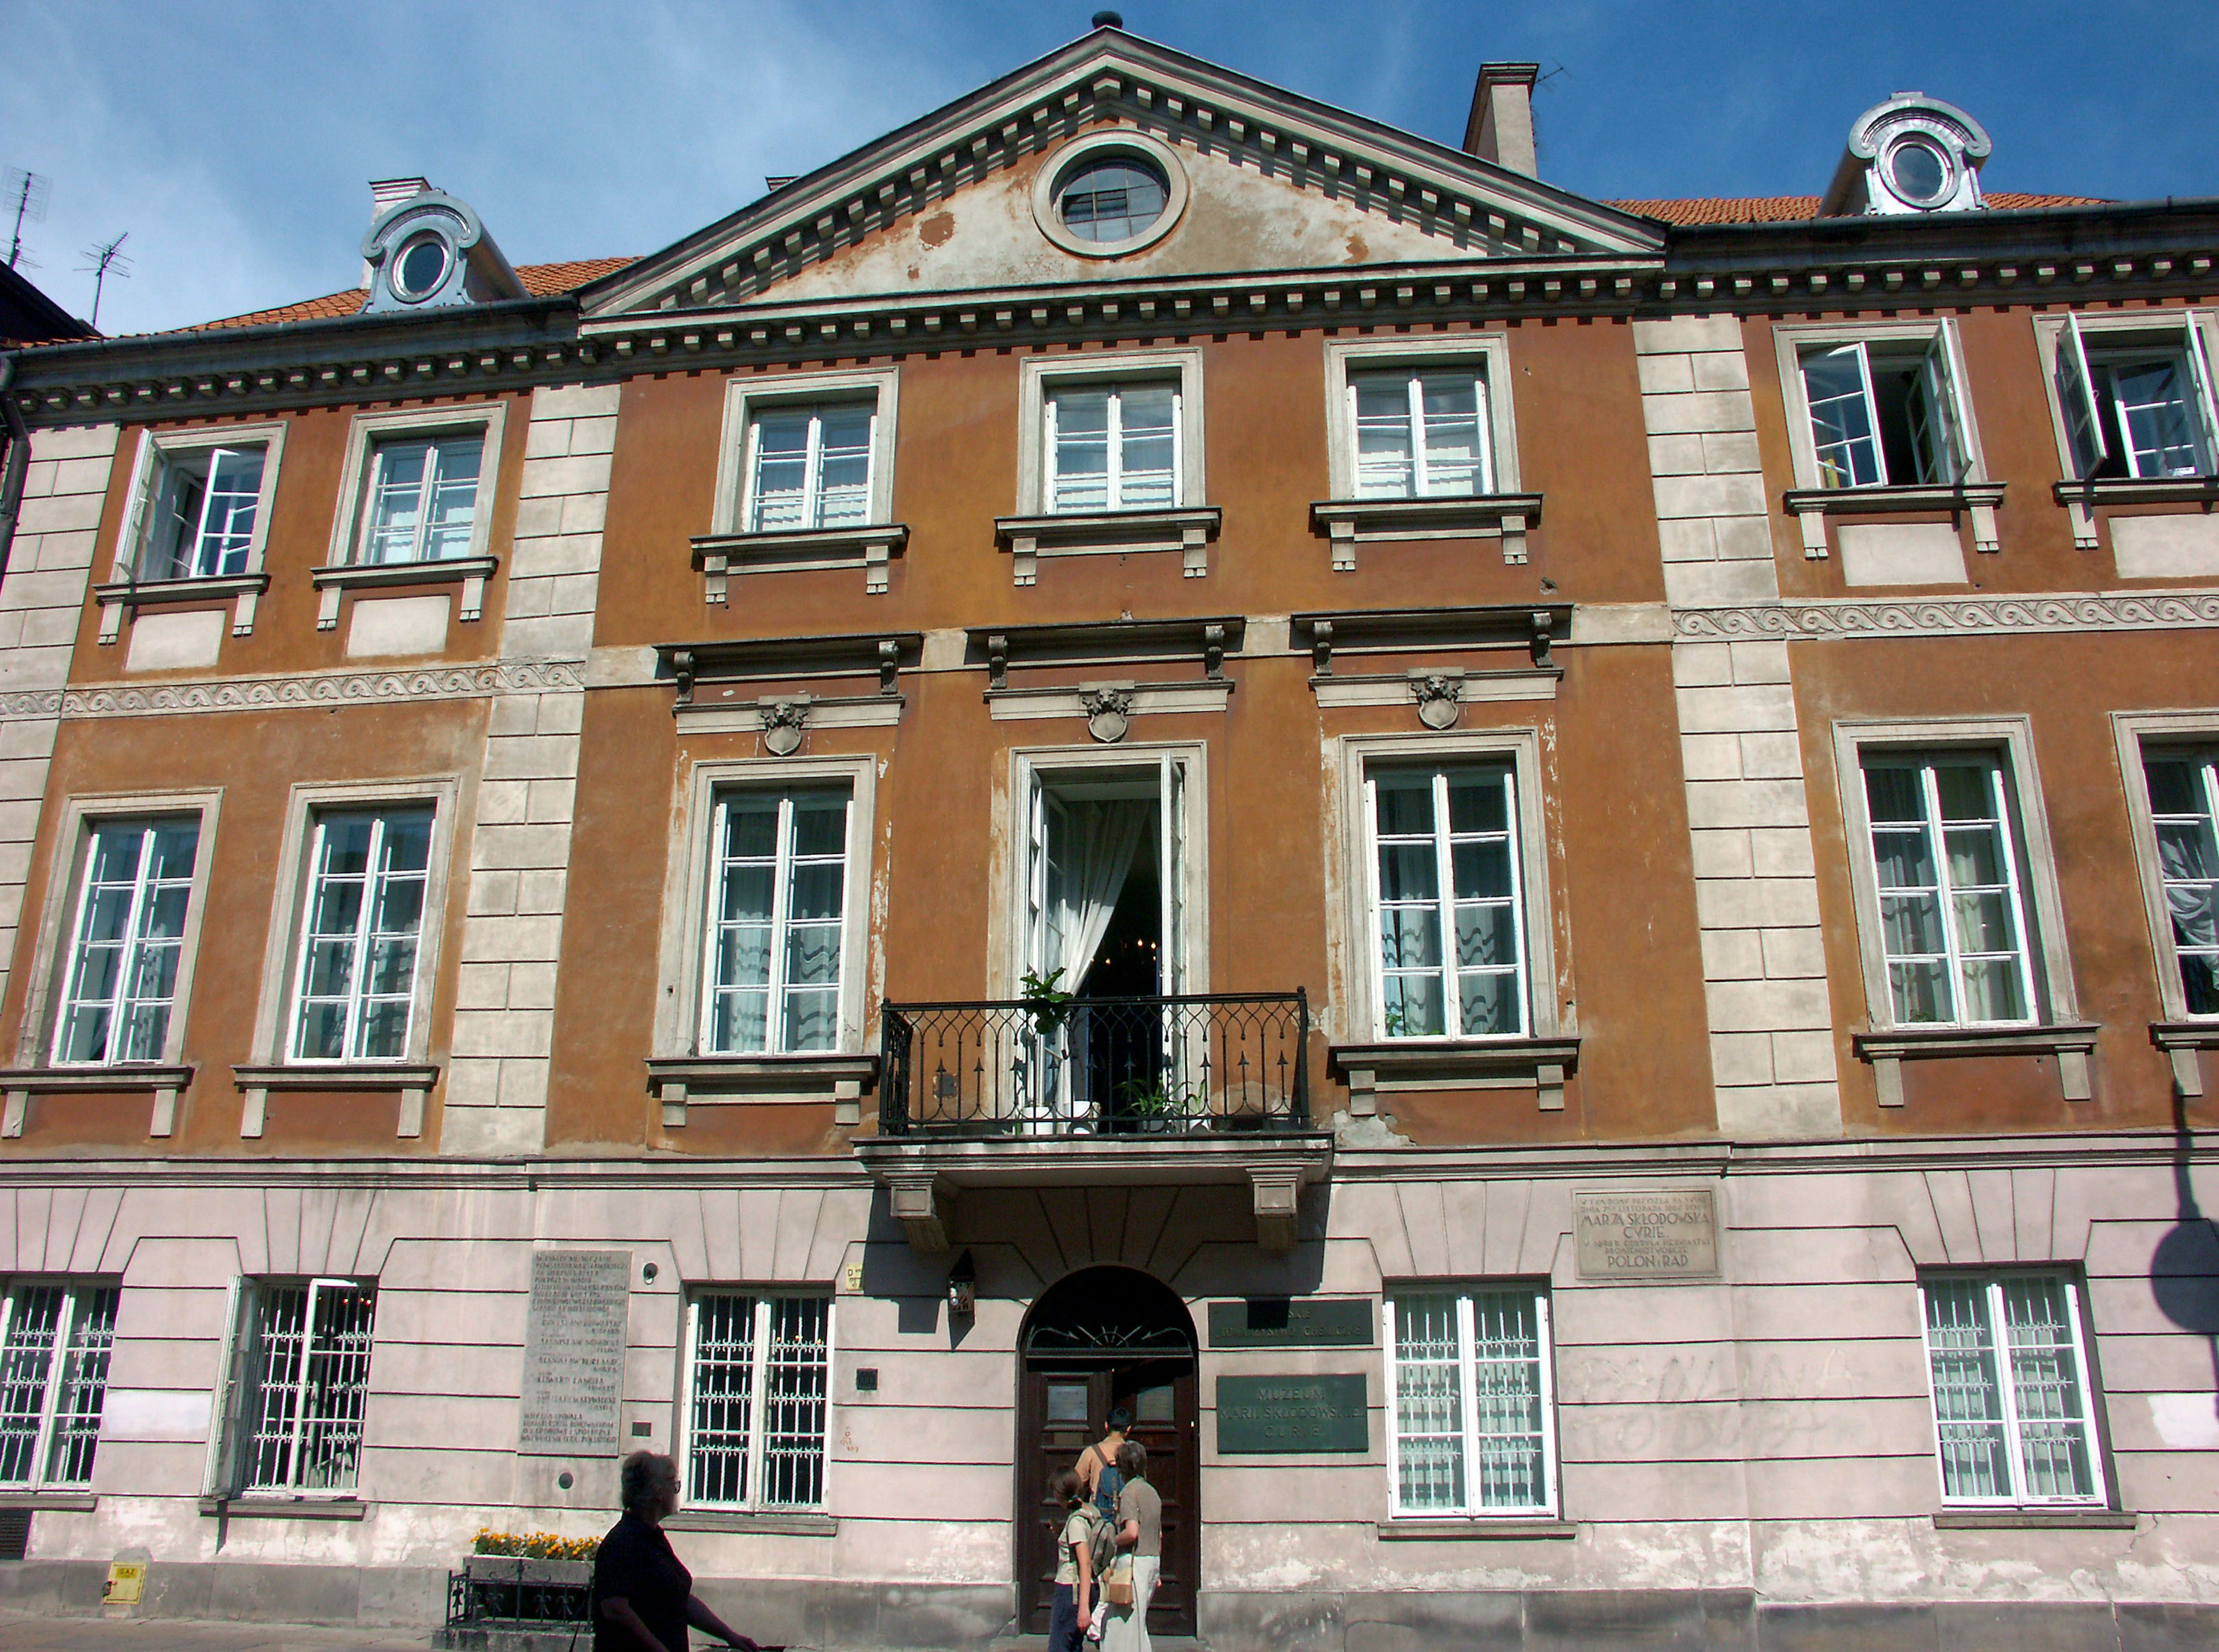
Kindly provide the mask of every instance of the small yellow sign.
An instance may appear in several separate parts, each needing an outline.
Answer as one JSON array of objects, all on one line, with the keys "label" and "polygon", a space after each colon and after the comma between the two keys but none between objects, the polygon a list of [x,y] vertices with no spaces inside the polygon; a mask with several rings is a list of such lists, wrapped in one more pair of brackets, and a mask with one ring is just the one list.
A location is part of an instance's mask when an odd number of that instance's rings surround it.
[{"label": "small yellow sign", "polygon": [[103,1596],[104,1605],[138,1605],[141,1600],[146,1567],[145,1562],[113,1562],[109,1566]]},{"label": "small yellow sign", "polygon": [[863,1289],[864,1267],[861,1262],[850,1262],[846,1266],[846,1288],[850,1292],[858,1292]]}]

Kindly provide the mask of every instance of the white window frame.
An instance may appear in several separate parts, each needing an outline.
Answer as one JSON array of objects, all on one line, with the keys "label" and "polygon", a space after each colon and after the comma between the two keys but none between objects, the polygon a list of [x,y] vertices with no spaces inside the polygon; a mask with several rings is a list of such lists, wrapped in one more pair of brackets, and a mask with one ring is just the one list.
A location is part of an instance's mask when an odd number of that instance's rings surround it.
[{"label": "white window frame", "polygon": [[[1774,332],[1795,484],[1799,489],[1848,492],[1871,487],[1947,487],[1987,482],[1989,475],[1972,403],[1961,333],[1954,316],[1925,320],[1901,320],[1842,324],[1775,326]],[[1869,349],[1874,345],[1919,348],[1946,378],[1946,409],[1954,428],[1949,431],[1961,474],[1927,483],[1888,475],[1869,370]],[[1801,363],[1806,353],[1858,345],[1880,478],[1878,483],[1828,484],[1819,465],[1812,414]]]},{"label": "white window frame", "polygon": [[[420,1065],[427,1060],[433,1030],[432,1009],[447,923],[447,885],[457,827],[460,779],[452,775],[375,783],[301,783],[292,786],[280,853],[253,1038],[254,1061],[334,1071]],[[432,825],[406,1053],[396,1060],[296,1061],[293,1057],[299,976],[318,819],[326,815],[430,808]]]},{"label": "white window frame", "polygon": [[[404,804],[367,810],[316,810],[310,823],[302,902],[297,922],[301,944],[297,946],[290,1005],[286,1020],[286,1064],[301,1065],[387,1063],[403,1061],[415,1040],[405,1035],[401,1056],[358,1056],[351,1053],[360,1034],[369,997],[364,988],[373,937],[372,922],[388,885],[377,872],[392,819],[430,811],[428,808]],[[352,959],[345,1007],[343,1053],[337,1057],[306,1055],[301,1047],[311,959],[308,928],[318,904],[322,883],[320,868],[329,823],[366,814],[370,822],[370,842],[362,883],[362,897],[351,946]],[[419,996],[413,972],[423,966],[423,928],[432,915],[427,900],[420,908],[407,1005],[411,1034]],[[430,848],[437,817],[428,822],[423,880],[426,894],[431,882]]]},{"label": "white window frame", "polygon": [[[2032,317],[2062,476],[2069,481],[2085,481],[2079,445],[2072,431],[2078,421],[2067,397],[2079,396],[2091,417],[2095,418],[2094,383],[2088,351],[2116,348],[2180,351],[2186,357],[2190,377],[2191,413],[2204,446],[2207,468],[2199,474],[2206,481],[2219,475],[2219,393],[2215,393],[2214,363],[2219,363],[2219,310],[2185,308],[2069,313]],[[2096,485],[2160,479],[2135,477],[2130,453],[2127,475],[2101,479]],[[2092,438],[2100,455],[2109,452],[2099,417],[2095,419]]]},{"label": "white window frame", "polygon": [[333,568],[359,568],[369,525],[369,487],[374,473],[373,453],[380,444],[420,438],[437,440],[481,431],[484,445],[479,469],[469,543],[459,556],[432,562],[387,565],[437,569],[461,561],[482,558],[490,555],[492,519],[503,456],[506,402],[495,401],[465,407],[355,414],[350,426],[327,565]]},{"label": "white window frame", "polygon": [[2112,721],[2161,998],[2165,1017],[2173,1021],[2219,1022],[2219,1013],[2197,1016],[2188,1008],[2158,849],[2144,765],[2148,755],[2170,749],[2219,766],[2219,710],[2113,713]]},{"label": "white window frame", "polygon": [[[65,799],[53,842],[59,850],[50,860],[31,978],[21,1025],[19,1047],[51,1064],[59,1048],[59,1028],[82,916],[83,891],[94,828],[116,822],[198,817],[199,835],[165,1049],[154,1065],[174,1065],[181,1063],[202,924],[205,915],[210,867],[222,792],[213,791],[71,794]],[[110,1062],[89,1065],[119,1066],[133,1065]]]},{"label": "white window frame", "polygon": [[[721,1512],[817,1512],[829,1504],[833,1365],[837,1345],[837,1298],[822,1288],[786,1285],[705,1284],[693,1288],[687,1295],[676,1426],[674,1430],[683,1507]],[[819,1496],[814,1502],[771,1502],[761,1497],[766,1435],[764,1419],[771,1314],[774,1301],[803,1300],[824,1302],[825,1317],[823,1366],[824,1429],[817,1440]],[[743,1474],[747,1495],[738,1500],[714,1500],[693,1497],[695,1438],[694,1411],[700,1346],[699,1312],[704,1298],[749,1298],[752,1307],[746,1455]]]},{"label": "white window frame", "polygon": [[[230,1284],[223,1362],[213,1401],[206,1489],[214,1495],[259,1500],[348,1501],[357,1499],[370,1438],[370,1371],[377,1343],[376,1319],[382,1295],[376,1278],[319,1276],[234,1276]],[[251,1366],[261,1355],[267,1312],[274,1292],[304,1290],[301,1362],[295,1386],[306,1389],[316,1307],[322,1292],[370,1292],[371,1317],[361,1381],[361,1414],[357,1425],[353,1478],[345,1485],[305,1487],[299,1483],[307,1408],[295,1402],[289,1455],[292,1478],[287,1485],[252,1485],[249,1460],[253,1427],[252,1409],[262,1389],[259,1374]]]},{"label": "white window frame", "polygon": [[[1413,499],[1486,497],[1521,493],[1514,412],[1514,378],[1508,336],[1499,332],[1467,332],[1386,338],[1327,339],[1324,342],[1328,474],[1331,498],[1337,501],[1358,501],[1357,447],[1352,380],[1368,374],[1398,369],[1430,374],[1468,364],[1486,387],[1486,444],[1490,475],[1489,494],[1476,495],[1409,495]],[[1373,495],[1364,502],[1385,504],[1387,499]]]},{"label": "white window frame", "polygon": [[1069,388],[1170,382],[1177,388],[1174,428],[1175,480],[1173,504],[1148,509],[1183,510],[1203,507],[1208,501],[1203,453],[1203,352],[1198,348],[1026,356],[1021,363],[1017,515],[1056,516],[1082,519],[1097,512],[1057,512],[1054,500],[1054,459],[1049,400],[1054,392]]},{"label": "white window frame", "polygon": [[169,583],[171,578],[152,579],[145,568],[154,530],[153,512],[168,463],[182,456],[221,449],[264,448],[264,460],[252,529],[242,575],[207,577],[242,577],[263,573],[275,493],[289,423],[279,420],[252,424],[166,430],[143,429],[140,434],[128,495],[130,504],[116,541],[110,578],[116,582]]},{"label": "white window frame", "polygon": [[[1558,972],[1545,808],[1541,789],[1540,734],[1538,729],[1511,727],[1422,734],[1356,735],[1329,737],[1325,743],[1325,767],[1339,790],[1327,811],[1339,833],[1328,832],[1325,847],[1329,918],[1338,915],[1328,933],[1328,1001],[1346,1006],[1342,1040],[1357,1042],[1389,1041],[1412,1048],[1504,1044],[1558,1037],[1572,1030],[1569,1015],[1559,1012],[1564,988]],[[1384,1027],[1378,927],[1371,772],[1377,768],[1421,768],[1508,764],[1516,802],[1517,851],[1513,866],[1520,899],[1526,1023],[1523,1033],[1467,1038],[1459,1034],[1388,1038]]]},{"label": "white window frame", "polygon": [[[1930,1401],[1929,1417],[1941,1501],[1950,1508],[2005,1508],[2024,1507],[2099,1508],[2109,1506],[2110,1492],[2092,1350],[2078,1273],[2069,1269],[2036,1266],[1963,1271],[1946,1270],[1922,1271],[1919,1277],[1919,1314]],[[2046,1498],[2026,1495],[2021,1447],[2021,1419],[2009,1357],[2008,1332],[2003,1315],[2001,1291],[2007,1281],[2036,1277],[2060,1284],[2067,1306],[2082,1411],[2076,1420],[2085,1434],[2093,1489],[2085,1495]],[[1993,1344],[1998,1396],[2012,1494],[1992,1498],[1951,1496],[1943,1474],[1940,1406],[1934,1390],[1934,1353],[1927,1299],[1929,1286],[1944,1282],[1980,1284]]]},{"label": "white window frame", "polygon": [[848,823],[846,885],[841,954],[839,1034],[831,1051],[799,1053],[817,1056],[860,1053],[867,1048],[866,991],[871,935],[882,934],[884,891],[874,863],[876,756],[702,760],[681,773],[674,804],[658,955],[660,984],[653,1040],[656,1057],[719,1059],[706,1049],[709,948],[714,935],[709,918],[717,891],[712,869],[720,794],[749,790],[774,793],[847,785],[851,790]]},{"label": "white window frame", "polygon": [[[799,793],[838,791],[836,784],[815,786],[799,785],[766,790],[745,786],[722,786],[712,794],[706,901],[703,916],[703,955],[697,1048],[705,1055],[834,1053],[842,1047],[837,1027],[830,1052],[790,1050],[787,1016],[791,985],[786,972],[792,920],[790,900],[796,865],[791,847],[794,798]],[[771,867],[771,894],[764,1047],[760,1050],[718,1050],[712,1047],[717,980],[715,961],[719,947],[722,849],[731,799],[747,795],[773,798],[776,804]],[[844,972],[854,892],[852,833],[844,833],[841,854],[842,890],[840,933],[835,951]],[[853,796],[847,804],[847,824],[852,825]],[[842,986],[834,987],[836,1000],[842,996]]]},{"label": "white window frame", "polygon": [[[92,907],[93,845],[103,830],[135,830],[140,838],[140,849],[132,885],[124,948],[118,973],[118,996],[109,1002],[111,1012],[120,1012],[125,1004],[152,1002],[134,998],[127,990],[143,947],[142,925],[152,892],[147,873],[155,834],[180,819],[180,817],[117,817],[89,822],[66,951],[59,985],[51,1046],[55,1065],[94,1068],[158,1064],[172,1043],[168,1024],[178,1013],[176,974],[168,1000],[163,1053],[134,1059],[110,1053],[102,1059],[71,1062],[64,1054],[65,1032],[71,1009],[79,1003],[72,989],[87,943],[86,927]],[[183,879],[187,911],[180,918],[177,966],[182,973],[185,926],[190,922],[192,896],[202,881],[199,820],[194,817],[193,871]]]},{"label": "white window frame", "polygon": [[[89,1487],[98,1450],[98,1438],[114,1347],[115,1311],[120,1310],[121,1282],[92,1278],[24,1276],[10,1279],[0,1304],[0,1351],[10,1348],[16,1332],[22,1293],[28,1289],[52,1289],[63,1295],[40,1389],[28,1474],[21,1479],[0,1481],[0,1490],[21,1492],[63,1487],[76,1489]],[[100,1358],[101,1403],[89,1413],[93,1425],[90,1457],[83,1477],[62,1477],[53,1472],[62,1391],[83,1381],[71,1344],[84,1317],[88,1299],[104,1291],[118,1299],[108,1323],[106,1345],[96,1351]],[[0,1366],[0,1388],[16,1387],[12,1366]]]},{"label": "white window frame", "polygon": [[[1397,1519],[1494,1521],[1557,1518],[1561,1499],[1551,1286],[1547,1281],[1405,1281],[1389,1285],[1383,1295],[1382,1340],[1385,1366],[1387,1472],[1390,1518]],[[1476,1486],[1478,1441],[1475,1377],[1478,1363],[1474,1330],[1473,1299],[1490,1295],[1525,1295],[1533,1301],[1538,1345],[1538,1375],[1545,1500],[1530,1505],[1486,1506],[1474,1503],[1469,1495]],[[1406,1507],[1402,1501],[1400,1470],[1402,1438],[1399,1425],[1400,1372],[1397,1301],[1408,1296],[1450,1296],[1456,1301],[1458,1321],[1459,1413],[1462,1419],[1466,1503],[1458,1511]]]},{"label": "white window frame", "polygon": [[767,530],[772,535],[801,531],[837,533],[849,529],[887,525],[893,521],[892,500],[898,411],[899,370],[885,370],[735,376],[726,381],[712,532],[723,537],[755,531],[749,525],[752,515],[753,432],[756,415],[762,411],[840,402],[872,402],[873,413],[869,473],[869,507],[865,522],[819,530]]}]

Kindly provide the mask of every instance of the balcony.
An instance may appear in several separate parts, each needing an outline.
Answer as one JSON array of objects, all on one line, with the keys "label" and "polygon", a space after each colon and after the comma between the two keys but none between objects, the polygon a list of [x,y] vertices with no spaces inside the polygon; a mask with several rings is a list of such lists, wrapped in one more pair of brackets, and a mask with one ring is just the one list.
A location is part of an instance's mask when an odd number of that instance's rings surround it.
[{"label": "balcony", "polygon": [[1331,1162],[1331,1137],[1312,1131],[1308,1093],[1309,1014],[1306,991],[1270,994],[1017,999],[884,1005],[879,1136],[857,1141],[857,1152],[890,1192],[894,1214],[918,1249],[943,1251],[953,1200],[963,1188],[1035,1185],[1246,1183],[1253,1190],[1259,1240],[1273,1249],[1293,1244],[1301,1185],[1321,1179]]}]

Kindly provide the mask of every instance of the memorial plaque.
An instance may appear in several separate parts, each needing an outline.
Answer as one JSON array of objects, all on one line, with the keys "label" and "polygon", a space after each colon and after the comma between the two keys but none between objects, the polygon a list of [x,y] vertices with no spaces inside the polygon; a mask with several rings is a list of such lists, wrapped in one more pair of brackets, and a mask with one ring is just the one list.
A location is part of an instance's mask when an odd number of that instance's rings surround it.
[{"label": "memorial plaque", "polygon": [[527,1319],[519,1446],[521,1452],[612,1454],[618,1448],[626,1345],[631,1253],[603,1251],[539,1251],[533,1253]]},{"label": "memorial plaque", "polygon": [[1704,1279],[1718,1277],[1716,1211],[1712,1189],[1695,1189],[1577,1193],[1574,1194],[1577,1275],[1586,1280]]},{"label": "memorial plaque", "polygon": [[1272,1347],[1371,1346],[1373,1338],[1372,1302],[1364,1298],[1323,1298],[1251,1297],[1240,1301],[1210,1303],[1208,1314],[1210,1346],[1219,1349]]},{"label": "memorial plaque", "polygon": [[1217,1450],[1221,1456],[1366,1452],[1369,1443],[1367,1382],[1363,1374],[1328,1376],[1219,1376],[1216,1387]]}]

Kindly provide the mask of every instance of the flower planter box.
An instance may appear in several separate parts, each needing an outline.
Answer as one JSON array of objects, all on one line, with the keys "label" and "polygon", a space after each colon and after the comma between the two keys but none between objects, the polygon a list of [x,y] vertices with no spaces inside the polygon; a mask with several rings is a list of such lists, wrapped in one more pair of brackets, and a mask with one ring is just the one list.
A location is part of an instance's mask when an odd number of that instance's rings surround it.
[{"label": "flower planter box", "polygon": [[589,1560],[567,1560],[519,1556],[474,1555],[466,1557],[464,1574],[471,1579],[516,1583],[590,1587],[594,1563]]}]

